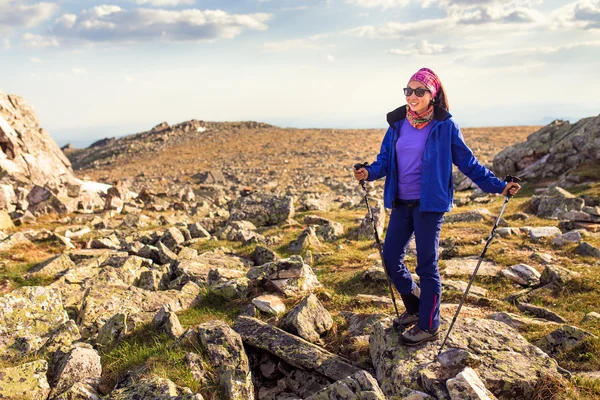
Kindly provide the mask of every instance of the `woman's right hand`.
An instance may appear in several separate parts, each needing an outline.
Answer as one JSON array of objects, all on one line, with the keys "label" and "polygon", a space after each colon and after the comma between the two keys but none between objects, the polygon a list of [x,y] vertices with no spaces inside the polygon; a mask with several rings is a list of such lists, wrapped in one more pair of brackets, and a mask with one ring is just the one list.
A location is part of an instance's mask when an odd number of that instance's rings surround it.
[{"label": "woman's right hand", "polygon": [[357,170],[355,168],[354,171],[353,169],[355,178],[359,181],[363,180],[367,180],[367,179],[369,175],[368,171],[364,168],[361,168]]}]

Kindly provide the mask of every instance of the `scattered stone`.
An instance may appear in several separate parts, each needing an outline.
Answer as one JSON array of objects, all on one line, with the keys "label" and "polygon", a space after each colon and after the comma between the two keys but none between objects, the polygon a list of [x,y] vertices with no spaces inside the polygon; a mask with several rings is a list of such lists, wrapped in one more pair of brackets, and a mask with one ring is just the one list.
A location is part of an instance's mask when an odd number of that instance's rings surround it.
[{"label": "scattered stone", "polygon": [[263,285],[267,288],[275,289],[287,296],[293,296],[310,291],[320,286],[317,278],[312,269],[308,264],[304,263],[300,256],[291,256],[290,258],[282,259],[252,268],[247,272],[246,276],[251,280]]},{"label": "scattered stone", "polygon": [[468,351],[464,349],[458,348],[455,348],[444,351],[443,353],[437,355],[437,359],[441,365],[447,368],[454,369],[458,368],[471,367],[475,368],[479,366],[481,362],[480,358],[475,354],[473,354]]},{"label": "scattered stone", "polygon": [[0,211],[0,230],[6,230],[14,228],[14,224],[9,214],[5,211]]},{"label": "scattered stone", "polygon": [[548,309],[543,307],[533,305],[528,303],[521,302],[516,305],[520,311],[527,312],[539,318],[542,318],[546,320],[555,322],[560,323],[565,323],[569,322],[559,315]]},{"label": "scattered stone", "polygon": [[576,252],[579,254],[595,258],[600,258],[600,249],[586,242],[581,242],[577,248],[576,247]]},{"label": "scattered stone", "polygon": [[[442,286],[444,289],[455,290],[464,293],[469,283],[463,281],[443,280],[442,282]],[[488,291],[485,289],[475,285],[471,285],[469,290],[469,294],[483,297],[487,296]]]},{"label": "scattered stone", "polygon": [[268,314],[275,315],[283,314],[286,310],[286,307],[281,298],[277,296],[273,295],[265,294],[267,295],[262,295],[253,299],[252,304],[262,311]]},{"label": "scattered stone", "polygon": [[205,355],[218,373],[218,381],[221,388],[226,399],[234,400],[242,399],[254,400],[254,388],[250,372],[248,359],[242,343],[242,339],[238,333],[233,330],[223,321],[212,321],[196,326],[197,334]]},{"label": "scattered stone", "polygon": [[326,388],[306,398],[306,400],[359,400],[363,399],[367,400],[386,400],[385,396],[381,390],[375,378],[365,371],[359,371],[353,375],[332,384]]},{"label": "scattered stone", "polygon": [[339,380],[354,374],[360,370],[341,359],[341,358],[306,341],[254,318],[241,316],[235,319],[234,328],[241,336],[245,343],[267,351],[295,367],[317,372],[333,380]]},{"label": "scattered stone", "polygon": [[375,323],[383,320],[389,318],[389,314],[384,314],[378,313],[374,314],[368,313],[358,313],[343,311],[339,314],[345,318],[348,324],[348,331],[351,336],[356,337],[370,334]]},{"label": "scattered stone", "polygon": [[227,301],[238,299],[242,299],[243,300],[247,299],[250,294],[251,290],[251,283],[249,279],[245,277],[239,277],[237,278],[231,279],[217,282],[210,285],[210,288],[213,293],[221,297]]},{"label": "scattered stone", "polygon": [[47,360],[37,360],[32,362],[27,363],[14,367],[4,368],[0,368],[0,398],[5,399],[15,399],[47,400],[50,390],[46,376],[48,368]]},{"label": "scattered stone", "polygon": [[161,239],[161,242],[172,251],[176,250],[178,246],[185,242],[185,238],[182,233],[177,227],[171,227],[166,230]]},{"label": "scattered stone", "polygon": [[91,386],[87,384],[77,382],[67,390],[60,395],[52,399],[54,400],[103,400],[99,392]]},{"label": "scattered stone", "polygon": [[268,248],[261,245],[257,245],[253,253],[252,258],[254,260],[255,264],[260,266],[269,262],[274,262],[278,258],[276,253],[272,250]]},{"label": "scattered stone", "polygon": [[191,224],[188,224],[188,229],[192,238],[210,238],[211,236],[209,232],[199,223],[195,223]]},{"label": "scattered stone", "polygon": [[554,238],[562,234],[559,228],[552,226],[547,227],[532,227],[529,232],[530,238],[534,241],[538,241],[547,238]]},{"label": "scattered stone", "polygon": [[91,250],[92,249],[102,249],[117,250],[121,249],[119,244],[114,242],[109,238],[97,238],[92,241],[90,245]]},{"label": "scattered stone", "polygon": [[[462,276],[466,275],[471,276],[475,269],[478,262],[478,257],[470,257],[468,258],[457,258],[443,261],[446,267],[442,273],[447,276]],[[484,259],[482,262],[478,271],[478,276],[497,276],[500,272],[502,268],[494,263]]]},{"label": "scattered stone", "polygon": [[184,361],[190,370],[193,378],[202,384],[206,384],[208,380],[206,376],[207,371],[204,367],[204,363],[202,357],[198,354],[191,352],[184,356]]},{"label": "scattered stone", "polygon": [[475,371],[471,367],[466,367],[454,378],[447,380],[446,384],[449,394],[451,400],[491,400],[498,399],[485,386]]},{"label": "scattered stone", "polygon": [[[366,240],[373,239],[373,223],[367,209],[367,213],[356,230],[351,231],[348,235],[349,239],[362,240]],[[371,208],[376,229],[379,236],[381,239],[385,225],[385,210],[381,201],[378,201],[375,205],[371,205]]]},{"label": "scattered stone", "polygon": [[55,256],[41,263],[34,266],[28,271],[28,275],[34,276],[38,275],[42,275],[55,278],[69,270],[75,268],[76,264],[72,261],[68,255],[63,253],[62,255]]},{"label": "scattered stone", "polygon": [[77,383],[90,385],[92,388],[97,389],[100,383],[102,371],[100,355],[88,343],[77,343],[66,352],[62,351],[57,352],[54,357],[53,380],[52,383],[53,391],[53,395],[60,395]]},{"label": "scattered stone", "polygon": [[385,307],[393,305],[391,298],[387,297],[371,295],[363,294],[358,294],[354,299],[357,304],[366,304],[364,305],[370,304],[377,307]]},{"label": "scattered stone", "polygon": [[139,400],[143,399],[164,400],[202,400],[202,396],[198,394],[192,394],[190,388],[180,387],[168,379],[153,376],[146,378],[142,378],[123,388],[119,388],[112,391],[104,400]]},{"label": "scattered stone", "polygon": [[553,357],[563,352],[568,351],[579,345],[587,338],[596,338],[596,336],[584,330],[573,326],[564,325],[549,334],[535,342],[536,345],[549,355]]},{"label": "scattered stone", "polygon": [[313,343],[320,342],[320,336],[329,330],[333,325],[333,319],[329,313],[314,294],[310,294],[301,302],[292,309],[284,318],[280,326],[284,330],[297,335]]},{"label": "scattered stone", "polygon": [[232,206],[230,210],[230,220],[246,220],[251,222],[257,226],[266,226],[275,225],[285,221],[294,216],[295,212],[292,197],[281,195],[265,194],[254,193],[248,196],[239,197]]},{"label": "scattered stone", "polygon": [[547,319],[537,319],[525,317],[513,313],[505,312],[498,312],[491,315],[490,319],[505,323],[515,329],[520,330],[524,330],[529,327],[533,326],[534,327],[554,325],[558,323],[555,322],[546,320]]},{"label": "scattered stone", "polygon": [[177,316],[171,309],[170,305],[163,305],[153,319],[152,324],[156,330],[160,333],[165,333],[172,338],[176,338],[182,335],[184,331],[181,325]]},{"label": "scattered stone", "polygon": [[558,236],[553,239],[552,243],[557,246],[561,247],[567,244],[577,243],[581,242],[582,238],[581,233],[578,231],[571,231],[566,233],[565,233]]},{"label": "scattered stone", "polygon": [[572,271],[566,268],[555,265],[546,265],[546,266],[540,277],[540,284],[545,285],[552,283],[564,284],[571,280],[580,276],[579,272]]},{"label": "scattered stone", "polygon": [[135,321],[131,320],[126,314],[118,313],[108,319],[100,328],[95,342],[101,347],[109,347],[116,343],[116,342],[135,330]]},{"label": "scattered stone", "polygon": [[524,264],[517,264],[502,270],[501,273],[502,275],[512,281],[524,286],[534,286],[539,284],[541,274],[531,266]]},{"label": "scattered stone", "polygon": [[600,320],[600,313],[594,312],[588,312],[590,313],[585,314],[581,322],[583,323],[588,322],[599,322]]},{"label": "scattered stone", "polygon": [[296,240],[289,245],[288,250],[291,252],[299,253],[306,249],[310,248],[314,248],[320,246],[320,242],[316,235],[314,228],[309,226],[301,233],[297,240]]},{"label": "scattered stone", "polygon": [[462,222],[471,222],[488,221],[494,218],[494,216],[487,209],[483,208],[484,209],[478,209],[467,212],[459,213],[450,213],[444,216],[444,221],[451,223]]},{"label": "scattered stone", "polygon": [[387,275],[382,266],[380,261],[374,265],[369,268],[363,272],[363,279],[370,282],[379,283],[387,283]]}]

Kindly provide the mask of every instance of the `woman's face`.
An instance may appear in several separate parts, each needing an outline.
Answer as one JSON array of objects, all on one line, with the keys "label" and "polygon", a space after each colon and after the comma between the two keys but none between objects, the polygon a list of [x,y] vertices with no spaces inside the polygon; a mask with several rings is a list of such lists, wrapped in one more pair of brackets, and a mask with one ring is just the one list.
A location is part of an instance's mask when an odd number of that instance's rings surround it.
[{"label": "woman's face", "polygon": [[[411,110],[419,114],[423,113],[428,109],[432,99],[431,93],[428,90],[423,97],[417,97],[414,91],[411,95],[406,97],[406,101]],[[407,86],[408,87],[414,89],[420,88],[427,89],[427,87],[420,82],[416,81],[410,81]]]}]

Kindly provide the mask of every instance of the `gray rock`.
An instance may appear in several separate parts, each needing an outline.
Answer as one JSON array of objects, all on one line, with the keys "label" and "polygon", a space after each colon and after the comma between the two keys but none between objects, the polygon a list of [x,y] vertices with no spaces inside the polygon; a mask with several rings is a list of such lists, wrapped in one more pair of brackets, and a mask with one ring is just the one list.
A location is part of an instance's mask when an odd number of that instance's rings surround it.
[{"label": "gray rock", "polygon": [[63,393],[76,383],[80,383],[88,385],[97,390],[101,379],[102,369],[100,356],[97,351],[93,349],[91,345],[84,343],[78,343],[66,351],[60,351],[55,354],[54,361],[52,388],[53,386],[52,394],[55,396]]},{"label": "gray rock", "polygon": [[[457,276],[472,275],[478,262],[478,257],[470,257],[468,258],[456,258],[444,261],[446,268],[442,273],[446,276]],[[478,276],[497,276],[500,272],[502,268],[494,263],[484,259],[482,262],[478,271]]]},{"label": "gray rock", "polygon": [[178,246],[185,242],[185,238],[182,233],[177,227],[171,227],[166,230],[161,239],[161,242],[171,250],[174,251],[176,250]]},{"label": "gray rock", "polygon": [[600,249],[586,242],[581,242],[575,251],[579,254],[595,258],[600,258]]},{"label": "gray rock", "polygon": [[535,227],[531,228],[529,232],[530,238],[534,241],[538,241],[547,238],[554,238],[562,234],[559,228],[552,226],[547,227]]},{"label": "gray rock", "polygon": [[526,286],[534,286],[539,284],[541,274],[531,266],[524,264],[517,264],[502,270],[501,273],[503,276],[521,285]]},{"label": "gray rock", "polygon": [[445,222],[453,223],[460,222],[470,222],[489,221],[495,218],[487,209],[483,208],[484,209],[479,209],[461,213],[450,213],[446,214],[444,218]]},{"label": "gray rock", "polygon": [[255,193],[248,196],[238,198],[232,206],[230,210],[230,220],[246,220],[251,222],[257,226],[264,226],[275,225],[285,221],[293,217],[295,213],[292,197],[280,195],[275,195],[263,193]]},{"label": "gray rock", "polygon": [[254,400],[254,388],[251,377],[248,359],[243,347],[242,338],[223,321],[212,321],[198,325],[196,329],[198,337],[205,355],[215,370],[217,371],[219,383],[226,399],[243,399]]},{"label": "gray rock", "polygon": [[370,282],[379,283],[387,283],[387,275],[382,266],[381,262],[377,262],[377,263],[363,272],[363,279]]},{"label": "gray rock", "polygon": [[390,297],[377,296],[364,294],[358,294],[354,300],[357,304],[362,305],[372,305],[378,307],[385,307],[392,306],[392,301]]},{"label": "gray rock", "polygon": [[218,295],[228,301],[239,299],[246,300],[250,294],[251,290],[251,283],[249,279],[243,276],[241,277],[232,279],[224,281],[219,281],[210,285],[210,288],[213,293]]},{"label": "gray rock", "polygon": [[192,238],[210,238],[211,236],[209,232],[199,223],[195,223],[191,224],[188,224],[188,229]]},{"label": "gray rock", "polygon": [[481,364],[480,358],[475,354],[473,354],[468,351],[464,349],[457,348],[453,348],[445,351],[437,355],[437,359],[441,365],[447,368],[454,369],[456,368],[471,367],[475,368]]},{"label": "gray rock", "polygon": [[280,326],[284,330],[297,335],[311,342],[315,343],[320,341],[320,336],[329,330],[333,325],[333,319],[329,313],[314,294],[310,294],[301,302],[292,309],[284,318]]},{"label": "gray rock", "polygon": [[268,248],[261,245],[257,245],[253,253],[252,259],[254,260],[255,264],[260,266],[269,262],[274,262],[278,257],[276,253],[272,250]]},{"label": "gray rock", "polygon": [[502,322],[510,326],[515,329],[520,330],[525,330],[529,327],[535,327],[555,325],[558,323],[550,321],[543,319],[538,319],[530,318],[507,312],[498,312],[491,315],[490,318],[496,321]]},{"label": "gray rock", "polygon": [[178,255],[176,254],[168,247],[163,243],[159,241],[156,246],[157,250],[158,262],[161,264],[175,264],[178,259]]},{"label": "gray rock", "polygon": [[[349,239],[364,240],[374,239],[373,232],[373,223],[367,209],[367,212],[360,224],[358,228],[350,232],[348,235]],[[383,232],[385,225],[385,210],[381,201],[377,201],[377,203],[371,206],[374,221],[377,232],[381,239]]]},{"label": "gray rock", "polygon": [[146,271],[141,272],[136,286],[143,289],[152,291],[165,290],[168,288],[169,278],[170,272],[168,266],[167,266],[158,270],[154,269]]},{"label": "gray rock", "polygon": [[308,264],[304,263],[300,256],[291,256],[290,258],[282,259],[252,268],[247,272],[246,276],[252,281],[265,284],[267,288],[271,287],[287,296],[293,296],[310,291],[320,286],[317,278],[312,269]]},{"label": "gray rock", "polygon": [[569,269],[555,265],[546,265],[546,266],[540,277],[540,284],[545,285],[551,283],[565,284],[572,279],[579,277],[581,274],[577,272],[569,270]]},{"label": "gray rock", "polygon": [[552,243],[557,246],[561,247],[567,244],[575,243],[579,243],[582,239],[581,235],[579,231],[571,231],[566,233],[565,233],[558,236],[553,239]]},{"label": "gray rock", "polygon": [[559,315],[548,309],[543,307],[533,305],[528,303],[521,302],[516,305],[521,311],[529,313],[537,317],[551,321],[559,323],[568,323],[565,319]]},{"label": "gray rock", "polygon": [[50,391],[50,387],[47,380],[46,375],[48,368],[47,360],[37,360],[12,367],[4,368],[0,368],[0,398],[5,399],[18,399],[39,400],[46,400]]},{"label": "gray rock", "polygon": [[359,371],[359,369],[349,364],[337,356],[289,333],[253,318],[241,316],[235,320],[234,328],[241,336],[245,343],[267,351],[295,367],[317,372],[333,380],[339,380],[349,376]]},{"label": "gray rock", "polygon": [[372,331],[374,324],[385,319],[389,318],[389,314],[385,314],[377,313],[379,314],[365,313],[356,313],[347,311],[343,311],[339,314],[345,318],[348,324],[348,331],[351,336],[355,337],[365,335],[369,335]]},{"label": "gray rock", "polygon": [[446,384],[449,394],[451,400],[490,400],[497,399],[485,386],[475,371],[469,367],[465,367],[455,378],[449,379]]},{"label": "gray rock", "polygon": [[[446,280],[446,279],[442,281],[442,287],[445,289],[455,290],[464,293],[469,283],[462,281]],[[486,297],[488,291],[485,289],[475,285],[471,285],[469,290],[469,294],[484,297]]]},{"label": "gray rock", "polygon": [[[448,348],[464,349],[480,358],[481,364],[477,369],[478,374],[488,389],[499,398],[531,398],[538,384],[547,376],[560,379],[556,362],[528,342],[509,326],[492,320],[471,318],[458,318],[447,343]],[[391,325],[391,319],[375,324],[370,340],[371,357],[377,373],[377,379],[383,392],[389,397],[396,396],[402,397],[408,390],[418,390],[446,397],[445,379],[449,378],[447,369],[443,369],[437,360],[436,355],[443,336],[437,341],[414,347],[404,347],[399,342],[399,334]],[[449,320],[442,320],[441,332],[445,332]],[[420,384],[427,381],[426,385]]]},{"label": "gray rock", "polygon": [[39,275],[43,275],[51,277],[57,277],[67,271],[76,267],[76,265],[70,258],[67,254],[60,254],[62,255],[55,256],[41,263],[34,266],[28,271],[28,275],[34,276]]},{"label": "gray rock", "polygon": [[320,242],[316,235],[315,230],[309,226],[301,233],[297,240],[296,240],[289,245],[288,250],[291,252],[299,253],[306,249],[313,248],[320,246]]},{"label": "gray rock", "polygon": [[177,316],[171,309],[170,305],[163,305],[153,319],[152,324],[156,330],[160,333],[165,333],[171,337],[176,338],[182,335],[184,331],[181,325]]},{"label": "gray rock", "polygon": [[332,384],[326,388],[306,398],[306,400],[386,400],[385,396],[381,390],[375,378],[365,371],[360,371],[355,374]]},{"label": "gray rock", "polygon": [[281,298],[277,296],[273,295],[266,294],[257,297],[252,300],[252,304],[257,308],[262,311],[268,314],[275,315],[283,314],[286,310],[286,307]]},{"label": "gray rock", "polygon": [[102,400],[101,396],[99,392],[91,386],[87,384],[77,382],[67,390],[60,395],[52,399],[54,400]]},{"label": "gray rock", "polygon": [[594,312],[588,312],[590,313],[585,314],[581,322],[583,323],[588,322],[599,322],[600,320],[600,313]]},{"label": "gray rock", "polygon": [[555,356],[562,352],[568,351],[581,343],[588,338],[597,338],[596,336],[584,330],[573,326],[564,325],[549,334],[534,343],[550,356]]},{"label": "gray rock", "polygon": [[121,313],[117,313],[108,319],[101,327],[98,331],[96,342],[100,347],[109,347],[116,343],[117,341],[134,331],[136,322],[129,318],[128,315]]},{"label": "gray rock", "polygon": [[114,390],[107,396],[105,400],[139,400],[143,399],[164,400],[202,400],[202,396],[197,394],[193,394],[189,388],[180,387],[176,385],[168,379],[153,376],[137,380],[128,386]]}]

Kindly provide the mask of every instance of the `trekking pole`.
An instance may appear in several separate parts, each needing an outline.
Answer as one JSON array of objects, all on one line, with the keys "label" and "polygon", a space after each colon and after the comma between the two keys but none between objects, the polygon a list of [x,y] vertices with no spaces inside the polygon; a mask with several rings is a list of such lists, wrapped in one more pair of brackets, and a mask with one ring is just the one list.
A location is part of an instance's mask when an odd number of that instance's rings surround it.
[{"label": "trekking pole", "polygon": [[[396,314],[399,322],[400,320],[400,316],[396,302],[396,299],[394,293],[394,289],[392,283],[388,274],[383,254],[383,247],[378,234],[375,221],[373,215],[368,199],[368,193],[367,189],[365,185],[365,180],[360,180],[360,184],[365,192],[364,198],[368,209],[368,214],[372,224],[374,236],[377,244],[382,263],[386,276],[391,296]],[[362,164],[360,163],[355,164],[354,167],[355,171],[367,166],[370,165],[366,162]]]},{"label": "trekking pole", "polygon": [[[463,304],[466,298],[480,266],[482,262],[488,247],[492,240],[501,217],[505,209],[506,205],[512,196],[510,193],[508,193],[503,204],[499,214],[497,217],[491,232],[488,237],[475,269],[472,275],[464,293],[459,304],[450,326],[444,339],[438,351],[438,355],[440,355],[447,340],[454,325],[461,310]],[[510,176],[506,176],[505,181],[509,183],[512,182],[519,182],[521,179],[515,176]]]}]

